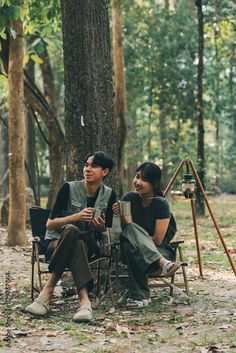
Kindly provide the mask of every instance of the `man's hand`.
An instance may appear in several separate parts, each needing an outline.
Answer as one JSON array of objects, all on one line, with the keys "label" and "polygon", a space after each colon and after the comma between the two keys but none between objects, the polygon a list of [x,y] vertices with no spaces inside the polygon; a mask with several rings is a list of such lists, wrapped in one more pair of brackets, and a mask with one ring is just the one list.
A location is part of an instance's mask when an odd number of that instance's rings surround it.
[{"label": "man's hand", "polygon": [[103,213],[102,215],[96,218],[92,218],[92,222],[91,222],[94,227],[95,228],[100,231],[102,232],[105,231],[105,216]]},{"label": "man's hand", "polygon": [[79,212],[74,215],[75,217],[74,221],[82,221],[91,222],[93,217],[93,208],[89,207],[88,208],[84,208],[83,210]]}]

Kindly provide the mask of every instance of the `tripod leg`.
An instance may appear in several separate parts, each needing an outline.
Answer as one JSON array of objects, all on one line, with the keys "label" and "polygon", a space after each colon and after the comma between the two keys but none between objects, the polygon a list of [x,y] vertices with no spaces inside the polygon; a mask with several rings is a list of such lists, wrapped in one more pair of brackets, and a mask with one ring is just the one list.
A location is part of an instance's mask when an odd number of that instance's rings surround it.
[{"label": "tripod leg", "polygon": [[201,183],[200,179],[194,166],[191,160],[188,160],[188,161],[195,176],[200,188],[206,204],[207,206],[213,222],[214,224],[223,246],[226,254],[230,263],[232,269],[236,277],[236,268],[233,263],[232,259],[228,250],[217,222],[212,211],[209,203],[205,192]]},{"label": "tripod leg", "polygon": [[178,167],[175,173],[167,186],[163,193],[164,198],[168,193],[175,180],[179,173],[182,167],[186,162],[186,160],[182,160],[182,161]]}]

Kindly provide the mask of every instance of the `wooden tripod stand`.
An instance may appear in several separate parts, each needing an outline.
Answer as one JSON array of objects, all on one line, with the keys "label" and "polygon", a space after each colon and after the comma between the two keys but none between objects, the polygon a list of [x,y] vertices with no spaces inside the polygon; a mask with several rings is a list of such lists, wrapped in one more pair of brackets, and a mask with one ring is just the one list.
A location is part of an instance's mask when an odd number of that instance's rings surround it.
[{"label": "wooden tripod stand", "polygon": [[[196,179],[198,185],[201,191],[203,197],[208,209],[220,239],[233,271],[235,276],[236,276],[236,269],[234,265],[231,257],[224,240],[220,229],[209,203],[205,192],[193,163],[190,159],[184,159],[180,164],[166,188],[164,192],[164,197],[167,195],[170,189],[179,173],[181,169],[185,164],[187,172],[188,174],[191,167],[191,169]],[[196,219],[195,204],[194,198],[190,198],[193,222],[195,238],[197,251],[198,261],[200,276],[203,276],[201,256],[200,249],[198,234]]]}]

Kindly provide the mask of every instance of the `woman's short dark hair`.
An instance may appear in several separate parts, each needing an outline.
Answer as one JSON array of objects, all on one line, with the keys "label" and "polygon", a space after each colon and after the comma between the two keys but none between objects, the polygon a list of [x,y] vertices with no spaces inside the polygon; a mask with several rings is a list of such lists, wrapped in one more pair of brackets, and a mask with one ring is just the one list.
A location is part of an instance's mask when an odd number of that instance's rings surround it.
[{"label": "woman's short dark hair", "polygon": [[93,163],[98,166],[99,166],[103,169],[104,169],[108,168],[110,172],[114,166],[114,163],[110,156],[105,152],[103,151],[96,151],[96,152],[88,154],[85,158],[84,161],[84,163],[86,163],[89,157],[93,156]]},{"label": "woman's short dark hair", "polygon": [[159,191],[160,189],[160,184],[161,180],[162,172],[160,167],[154,163],[150,162],[144,162],[137,168],[136,173],[139,172],[140,172],[141,178],[145,181],[149,182],[153,187],[154,192]]}]

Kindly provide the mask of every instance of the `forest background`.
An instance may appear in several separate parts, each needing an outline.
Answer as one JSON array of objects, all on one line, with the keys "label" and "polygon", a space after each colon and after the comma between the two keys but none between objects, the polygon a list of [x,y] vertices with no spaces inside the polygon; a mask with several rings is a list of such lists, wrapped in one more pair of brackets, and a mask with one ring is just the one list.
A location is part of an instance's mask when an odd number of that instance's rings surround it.
[{"label": "forest background", "polygon": [[[0,78],[1,163],[0,182],[2,200],[10,193],[9,234],[8,243],[12,245],[25,243],[25,231],[15,220],[25,218],[22,208],[25,200],[18,188],[28,186],[33,189],[35,201],[39,205],[42,196],[48,197],[47,208],[52,207],[56,192],[63,181],[80,176],[83,157],[92,150],[104,149],[111,153],[116,162],[117,168],[109,181],[120,194],[128,190],[137,165],[144,160],[151,160],[162,165],[165,187],[182,159],[191,158],[197,168],[203,184],[207,190],[235,193],[236,161],[236,110],[235,93],[236,41],[235,2],[230,0],[167,0],[79,1],[38,1],[30,0],[20,1],[0,0],[1,73]],[[21,229],[18,235],[15,229]]]}]

